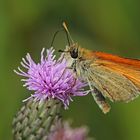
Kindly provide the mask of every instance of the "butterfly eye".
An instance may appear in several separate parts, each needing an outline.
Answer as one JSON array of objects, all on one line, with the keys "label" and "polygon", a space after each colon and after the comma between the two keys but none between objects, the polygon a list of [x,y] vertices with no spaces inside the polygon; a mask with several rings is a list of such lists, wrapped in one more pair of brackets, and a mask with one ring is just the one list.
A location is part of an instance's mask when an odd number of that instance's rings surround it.
[{"label": "butterfly eye", "polygon": [[78,49],[76,48],[77,49],[72,49],[70,52],[71,57],[75,59],[78,57]]}]

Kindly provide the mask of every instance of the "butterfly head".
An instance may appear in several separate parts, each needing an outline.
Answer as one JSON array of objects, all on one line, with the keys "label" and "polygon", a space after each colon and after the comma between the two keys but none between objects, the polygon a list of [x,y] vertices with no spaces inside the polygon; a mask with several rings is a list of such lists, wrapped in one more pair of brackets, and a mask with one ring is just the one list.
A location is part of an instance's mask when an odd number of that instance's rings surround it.
[{"label": "butterfly head", "polygon": [[79,47],[77,43],[72,44],[69,48],[69,51],[70,55],[73,59],[77,59],[78,57],[79,52],[78,49]]}]

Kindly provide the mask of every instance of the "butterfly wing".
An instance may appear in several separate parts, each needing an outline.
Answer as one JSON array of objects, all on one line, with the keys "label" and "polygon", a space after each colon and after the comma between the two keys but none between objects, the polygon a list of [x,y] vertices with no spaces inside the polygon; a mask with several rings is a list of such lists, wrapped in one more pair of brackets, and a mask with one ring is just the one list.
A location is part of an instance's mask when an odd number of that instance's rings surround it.
[{"label": "butterfly wing", "polygon": [[118,72],[119,73],[124,75],[125,76],[140,88],[140,60],[134,59],[123,58],[121,57],[109,54],[98,52],[97,54],[96,52],[96,57],[98,57],[97,61],[98,60],[100,60],[95,62],[105,64],[103,65],[113,70]]},{"label": "butterfly wing", "polygon": [[99,90],[100,90],[103,95],[103,96],[107,97],[112,101],[123,101],[128,102],[132,100],[137,97],[140,93],[140,62],[139,60],[135,60],[123,58],[116,56],[104,53],[95,53],[94,56],[96,56],[96,60],[94,60],[93,64],[92,62],[89,69],[88,70],[88,78],[91,83]]}]

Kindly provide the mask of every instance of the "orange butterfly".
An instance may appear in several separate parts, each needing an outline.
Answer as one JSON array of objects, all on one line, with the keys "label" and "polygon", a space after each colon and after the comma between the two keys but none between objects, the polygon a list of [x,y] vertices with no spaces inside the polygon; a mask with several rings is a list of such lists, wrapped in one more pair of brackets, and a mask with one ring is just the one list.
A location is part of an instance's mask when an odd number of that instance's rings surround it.
[{"label": "orange butterfly", "polygon": [[[128,102],[136,98],[140,93],[140,60],[125,58],[109,54],[102,52],[91,51],[81,47],[71,39],[72,43],[67,47],[65,57],[72,67],[76,73],[77,76],[81,78],[88,83],[89,86],[95,101],[104,113],[108,113],[110,109],[110,105],[107,103],[106,98],[108,98],[113,102],[119,101]],[[63,26],[69,37],[71,38],[70,34],[65,23],[63,23]]]}]

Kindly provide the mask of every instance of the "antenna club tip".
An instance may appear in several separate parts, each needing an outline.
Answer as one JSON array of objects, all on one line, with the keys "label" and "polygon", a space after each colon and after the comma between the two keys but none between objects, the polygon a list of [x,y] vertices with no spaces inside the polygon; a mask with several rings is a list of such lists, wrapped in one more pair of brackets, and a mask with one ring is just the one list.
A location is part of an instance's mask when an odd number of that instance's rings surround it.
[{"label": "antenna club tip", "polygon": [[68,33],[68,29],[65,21],[64,20],[62,24],[64,28]]},{"label": "antenna club tip", "polygon": [[63,26],[66,26],[66,22],[64,20],[62,23]]}]

